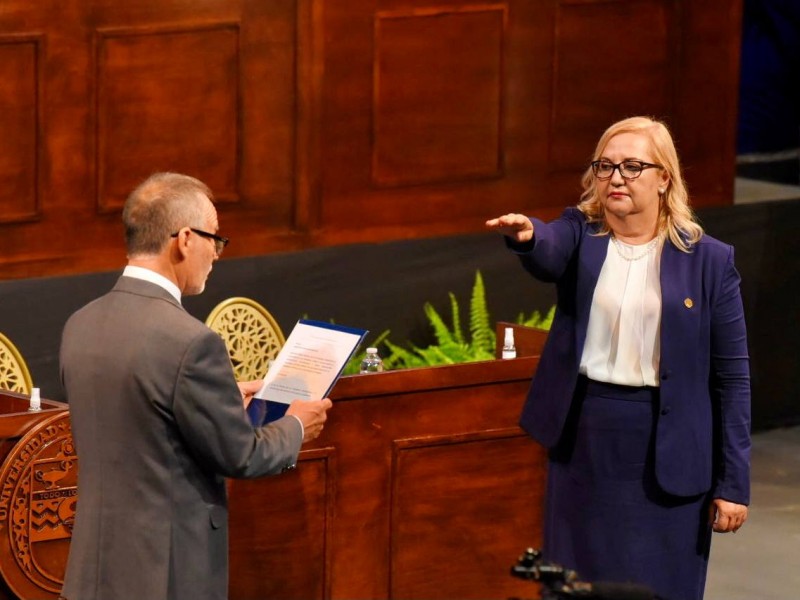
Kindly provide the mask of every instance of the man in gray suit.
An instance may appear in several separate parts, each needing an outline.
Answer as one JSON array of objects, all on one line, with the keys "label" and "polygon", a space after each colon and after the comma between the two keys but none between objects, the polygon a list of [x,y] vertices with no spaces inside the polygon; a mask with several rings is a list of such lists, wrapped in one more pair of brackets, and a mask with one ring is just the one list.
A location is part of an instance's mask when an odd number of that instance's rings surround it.
[{"label": "man in gray suit", "polygon": [[129,263],[112,291],[76,312],[65,325],[61,348],[61,376],[70,407],[73,434],[79,457],[79,501],[62,596],[70,600],[169,599],[201,600],[226,598],[228,581],[227,504],[224,477],[249,478],[281,472],[295,464],[302,443],[320,435],[331,400],[292,403],[283,419],[254,430],[242,403],[260,388],[260,381],[237,384],[222,338],[182,309],[181,296],[202,293],[213,264],[228,241],[217,234],[218,221],[209,187],[192,177],[164,172],[147,179],[128,198],[123,213]]}]

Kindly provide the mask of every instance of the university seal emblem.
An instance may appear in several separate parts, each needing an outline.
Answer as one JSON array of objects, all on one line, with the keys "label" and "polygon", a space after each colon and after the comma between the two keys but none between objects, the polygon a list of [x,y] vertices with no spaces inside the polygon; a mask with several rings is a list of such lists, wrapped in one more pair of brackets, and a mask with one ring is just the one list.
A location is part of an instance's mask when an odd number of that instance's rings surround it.
[{"label": "university seal emblem", "polygon": [[57,598],[62,587],[77,502],[77,458],[72,438],[68,411],[64,411],[38,422],[22,437],[7,456],[0,470],[0,570],[8,586],[19,598]]}]

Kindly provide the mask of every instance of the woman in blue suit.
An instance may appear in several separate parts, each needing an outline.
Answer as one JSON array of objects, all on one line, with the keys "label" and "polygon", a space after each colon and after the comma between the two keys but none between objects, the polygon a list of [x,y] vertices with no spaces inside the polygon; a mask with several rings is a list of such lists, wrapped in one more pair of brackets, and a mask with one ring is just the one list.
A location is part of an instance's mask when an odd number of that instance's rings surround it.
[{"label": "woman in blue suit", "polygon": [[614,124],[600,137],[591,166],[584,172],[581,202],[550,223],[512,213],[487,221],[487,227],[505,235],[507,244],[534,278],[557,284],[557,311],[519,422],[532,437],[549,449],[548,484],[545,515],[545,558],[577,571],[586,580],[632,581],[650,586],[659,596],[672,600],[702,599],[712,531],[735,533],[746,520],[749,497],[750,409],[749,364],[739,276],[734,267],[733,248],[705,235],[693,216],[672,138],[663,123],[636,116]]}]

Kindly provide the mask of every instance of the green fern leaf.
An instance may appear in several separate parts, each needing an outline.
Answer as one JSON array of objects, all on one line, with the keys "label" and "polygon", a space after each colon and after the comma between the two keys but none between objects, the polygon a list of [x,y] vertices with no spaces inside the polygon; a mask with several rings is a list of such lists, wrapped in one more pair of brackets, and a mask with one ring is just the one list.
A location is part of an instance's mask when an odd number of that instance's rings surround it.
[{"label": "green fern leaf", "polygon": [[496,342],[496,338],[493,326],[492,326],[485,295],[485,289],[480,270],[477,269],[470,304],[470,323],[471,345],[476,352],[485,352],[492,353]]},{"label": "green fern leaf", "polygon": [[543,316],[538,310],[534,310],[529,317],[525,317],[524,313],[520,313],[517,318],[516,322],[521,325],[545,330],[549,330],[551,328],[556,308],[554,304],[548,311],[547,315]]},{"label": "green fern leaf", "polygon": [[426,302],[423,308],[426,315],[434,331],[434,334],[439,344],[442,345],[455,342],[455,338],[453,334],[448,328],[444,321],[430,302]]},{"label": "green fern leaf", "polygon": [[413,352],[394,344],[388,340],[384,340],[384,345],[389,349],[390,353],[383,360],[385,369],[393,369],[412,368],[424,365],[424,361],[417,356]]},{"label": "green fern leaf", "polygon": [[465,342],[461,327],[460,314],[460,308],[457,300],[455,296],[452,292],[449,292],[449,296],[451,304],[451,309],[453,328],[453,337],[456,342],[463,345]]}]

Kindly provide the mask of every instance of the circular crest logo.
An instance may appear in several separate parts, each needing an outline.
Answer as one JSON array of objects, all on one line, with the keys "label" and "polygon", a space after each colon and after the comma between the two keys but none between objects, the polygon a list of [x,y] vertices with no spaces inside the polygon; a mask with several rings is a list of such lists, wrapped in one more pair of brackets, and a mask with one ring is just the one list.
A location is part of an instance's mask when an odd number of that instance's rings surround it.
[{"label": "circular crest logo", "polygon": [[77,458],[72,438],[68,411],[64,411],[40,421],[29,430],[12,449],[4,461],[0,473],[0,570],[7,584],[20,598],[57,598],[62,587],[77,502]]}]

